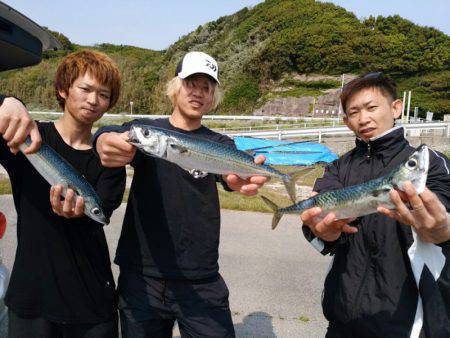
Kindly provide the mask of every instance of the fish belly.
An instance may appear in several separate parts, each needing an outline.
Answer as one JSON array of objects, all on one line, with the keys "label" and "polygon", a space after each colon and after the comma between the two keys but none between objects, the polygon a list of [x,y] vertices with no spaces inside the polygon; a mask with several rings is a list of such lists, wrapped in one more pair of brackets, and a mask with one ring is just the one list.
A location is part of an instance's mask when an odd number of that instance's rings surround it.
[{"label": "fish belly", "polygon": [[227,161],[226,159],[210,155],[208,156],[189,151],[180,153],[173,151],[167,151],[167,160],[178,165],[186,170],[196,169],[204,172],[216,174],[229,174],[234,173],[243,178],[249,177],[258,173],[257,170],[247,167],[243,164],[237,163],[233,161]]},{"label": "fish belly", "polygon": [[377,209],[380,205],[389,209],[395,208],[390,199],[389,193],[382,193],[376,197],[371,196],[367,197],[363,197],[355,201],[351,201],[341,205],[337,205],[331,208],[324,208],[322,213],[321,213],[320,217],[325,217],[328,213],[332,212],[336,215],[336,219],[354,218],[371,214],[377,212]]}]

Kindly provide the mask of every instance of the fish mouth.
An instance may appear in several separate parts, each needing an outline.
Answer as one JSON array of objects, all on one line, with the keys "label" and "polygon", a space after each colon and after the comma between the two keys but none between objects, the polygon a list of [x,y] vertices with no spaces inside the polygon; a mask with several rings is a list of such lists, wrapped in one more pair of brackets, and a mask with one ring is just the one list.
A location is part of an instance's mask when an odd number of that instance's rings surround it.
[{"label": "fish mouth", "polygon": [[128,134],[128,142],[133,145],[139,144],[140,143],[135,130],[133,126],[129,131]]}]

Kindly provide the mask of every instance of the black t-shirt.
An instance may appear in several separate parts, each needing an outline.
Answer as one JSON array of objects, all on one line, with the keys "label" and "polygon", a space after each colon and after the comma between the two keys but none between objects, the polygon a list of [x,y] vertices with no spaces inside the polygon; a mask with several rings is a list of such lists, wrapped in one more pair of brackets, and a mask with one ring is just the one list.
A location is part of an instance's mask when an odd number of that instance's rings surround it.
[{"label": "black t-shirt", "polygon": [[[203,178],[196,178],[177,165],[161,159],[148,156],[138,150],[132,164],[135,170],[122,230],[117,250],[115,261],[122,269],[129,269],[154,277],[178,279],[200,279],[218,275],[218,253],[220,229],[220,209],[216,182],[221,180],[219,176],[210,174]],[[172,126],[167,118],[155,120],[145,119],[136,122],[148,124],[226,144],[235,147],[234,142],[228,137],[215,132],[203,126],[193,131],[186,131]],[[134,121],[120,126],[112,126],[101,128],[94,137],[109,131],[122,132],[127,130]]]},{"label": "black t-shirt", "polygon": [[[51,321],[73,323],[94,323],[106,321],[115,316],[116,306],[115,289],[108,250],[102,224],[96,222],[85,216],[73,219],[68,219],[58,216],[52,211],[49,199],[50,185],[32,166],[22,153],[15,155],[11,154],[3,139],[0,139],[0,164],[5,167],[10,176],[17,215],[17,227],[18,247],[5,302],[18,315],[43,317]],[[107,217],[120,205],[125,185],[125,168],[115,169],[103,168],[93,150],[77,150],[67,145],[57,131],[53,123],[37,123],[43,140],[86,177],[98,194]]]}]

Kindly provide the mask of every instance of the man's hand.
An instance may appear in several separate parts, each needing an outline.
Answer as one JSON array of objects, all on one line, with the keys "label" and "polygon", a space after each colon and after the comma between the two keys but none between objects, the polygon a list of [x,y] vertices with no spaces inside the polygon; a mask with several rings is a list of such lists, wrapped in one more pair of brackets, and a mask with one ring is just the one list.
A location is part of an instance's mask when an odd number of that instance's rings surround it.
[{"label": "man's hand", "polygon": [[[238,191],[243,194],[248,196],[252,196],[258,194],[258,189],[264,185],[270,178],[263,176],[256,175],[250,177],[246,179],[243,179],[238,176],[234,174],[230,174],[228,175],[223,175],[223,178],[227,184],[229,188],[235,191]],[[265,160],[265,156],[259,155],[254,160],[256,164],[262,164]]]},{"label": "man's hand", "polygon": [[105,132],[98,137],[96,144],[96,149],[100,157],[101,162],[103,166],[108,167],[122,167],[130,163],[133,159],[135,155],[136,151],[136,147],[127,142],[128,140],[128,132],[121,133],[111,132]]},{"label": "man's hand", "polygon": [[[309,227],[315,236],[325,241],[331,242],[337,240],[340,236],[342,232],[352,234],[358,232],[358,228],[354,227],[347,224],[355,219],[346,219],[336,220],[334,213],[330,213],[326,215],[323,219],[317,219],[317,218],[323,210],[319,207],[315,207],[306,210],[302,212],[300,216],[303,224]],[[317,195],[317,192],[312,192],[311,196]]]},{"label": "man's hand", "polygon": [[19,146],[23,143],[28,135],[30,135],[32,143],[24,151],[27,155],[36,152],[40,147],[42,140],[36,123],[32,119],[29,113],[23,104],[19,100],[9,97],[4,99],[3,103],[0,107],[0,132],[6,142],[12,153],[16,154],[19,150]]},{"label": "man's hand", "polygon": [[[435,194],[426,187],[424,192],[418,195],[412,183],[408,181],[404,186],[404,193],[396,190],[391,190],[390,194],[391,200],[395,206],[395,210],[391,210],[381,207],[377,208],[379,212],[387,216],[395,219],[399,222],[414,227],[420,237],[423,241],[438,244],[450,240],[450,217],[444,206]],[[411,208],[406,205],[405,202],[410,204]]]},{"label": "man's hand", "polygon": [[58,215],[62,217],[69,218],[76,218],[80,217],[84,215],[84,199],[79,196],[77,197],[75,193],[72,189],[68,189],[65,198],[62,202],[61,198],[63,190],[63,185],[58,185],[50,188],[50,201],[53,211]]}]

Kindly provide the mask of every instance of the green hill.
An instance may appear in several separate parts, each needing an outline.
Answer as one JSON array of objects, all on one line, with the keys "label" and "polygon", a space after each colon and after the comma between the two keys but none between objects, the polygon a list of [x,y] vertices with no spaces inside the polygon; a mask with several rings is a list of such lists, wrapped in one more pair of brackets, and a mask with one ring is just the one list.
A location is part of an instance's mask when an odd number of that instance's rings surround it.
[{"label": "green hill", "polygon": [[[352,13],[334,4],[317,2],[310,0],[268,0],[252,8],[245,8],[234,14],[203,25],[180,39],[164,51],[154,51],[128,46],[101,45],[94,47],[105,52],[117,61],[121,69],[124,82],[122,95],[114,112],[129,110],[128,102],[133,100],[136,113],[169,113],[170,107],[163,93],[166,81],[172,77],[179,58],[186,52],[192,50],[202,50],[216,57],[221,67],[221,80],[225,94],[224,101],[217,113],[249,114],[268,100],[280,96],[289,96],[299,97],[305,95],[319,96],[327,89],[339,86],[340,82],[332,79],[309,82],[293,80],[295,75],[304,74],[338,75],[342,73],[360,74],[369,71],[382,71],[399,80],[399,90],[413,90],[412,106],[418,106],[421,113],[431,109],[440,115],[450,113],[450,37],[432,27],[421,27],[398,16],[370,18],[361,21]],[[41,64],[27,69],[0,74],[0,91],[16,95],[29,104],[30,109],[58,109],[53,96],[52,82],[56,65],[62,53],[49,52]],[[66,41],[68,51],[87,47],[72,45]]]}]

